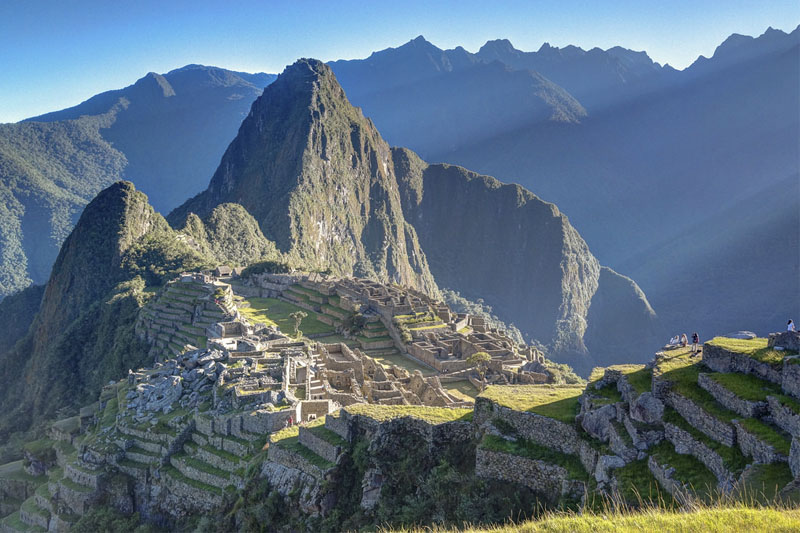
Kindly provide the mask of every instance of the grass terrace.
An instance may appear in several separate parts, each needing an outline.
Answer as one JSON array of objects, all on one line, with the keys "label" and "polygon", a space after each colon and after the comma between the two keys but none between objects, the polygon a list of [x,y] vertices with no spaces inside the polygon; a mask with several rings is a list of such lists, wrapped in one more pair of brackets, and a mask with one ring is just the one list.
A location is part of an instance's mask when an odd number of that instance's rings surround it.
[{"label": "grass terrace", "polygon": [[744,400],[757,402],[760,401],[766,401],[768,395],[781,396],[782,392],[781,388],[777,385],[749,374],[731,373],[711,373],[707,376],[729,391],[733,392],[738,397]]},{"label": "grass terrace", "polygon": [[741,452],[738,447],[728,447],[710,438],[692,426],[672,408],[666,406],[663,419],[665,423],[669,423],[687,432],[697,441],[702,443],[720,456],[726,468],[735,475],[741,472],[750,461]]},{"label": "grass terrace", "polygon": [[743,428],[749,433],[757,437],[764,442],[774,447],[776,451],[787,456],[789,455],[791,443],[791,437],[784,434],[775,428],[757,419],[749,418],[744,418],[739,421]]},{"label": "grass terrace", "polygon": [[303,319],[300,328],[307,336],[323,333],[335,333],[334,327],[318,320],[314,313],[293,304],[278,299],[253,297],[243,299],[250,305],[240,307],[239,312],[252,323],[264,323],[268,325],[277,325],[283,333],[292,335],[295,321],[289,315],[297,311],[303,311],[309,315]]},{"label": "grass terrace", "polygon": [[23,460],[19,460],[17,461],[11,462],[4,465],[0,466],[0,479],[14,480],[36,482],[41,482],[46,481],[47,477],[45,476],[33,476],[27,473],[24,469]]},{"label": "grass terrace", "polygon": [[408,357],[406,357],[399,353],[395,353],[380,355],[382,354],[367,354],[374,359],[385,368],[389,368],[394,365],[404,369],[412,373],[416,370],[420,370],[424,377],[435,375],[438,373],[433,369]]},{"label": "grass terrace", "polygon": [[[736,488],[736,496],[745,501],[754,501],[768,505],[774,504],[779,497],[780,492],[793,478],[792,474],[787,463],[774,463],[772,464],[755,464],[744,474],[743,478]],[[796,494],[785,503],[797,504],[799,499]]]},{"label": "grass terrace", "polygon": [[760,362],[767,363],[773,365],[781,365],[785,356],[793,354],[792,352],[778,351],[767,347],[768,339],[764,338],[746,339],[737,339],[725,337],[714,337],[709,344],[734,352],[745,354]]},{"label": "grass terrace", "polygon": [[465,408],[430,407],[426,406],[400,405],[354,404],[344,408],[349,414],[365,416],[381,422],[404,417],[411,417],[420,419],[433,424],[437,424],[455,421],[471,421],[474,410]]},{"label": "grass terrace", "polygon": [[570,478],[589,482],[589,476],[577,456],[565,454],[524,439],[519,439],[512,441],[494,435],[486,434],[481,441],[481,447],[487,450],[510,454],[535,460],[539,460],[563,467],[567,471]]},{"label": "grass terrace", "polygon": [[455,382],[442,383],[442,387],[451,395],[461,400],[473,402],[479,393],[479,390],[468,380],[453,381]]},{"label": "grass terrace", "polygon": [[334,446],[339,446],[343,448],[347,446],[347,442],[339,435],[323,425],[317,425],[309,428],[309,431],[317,437],[325,441]]},{"label": "grass terrace", "polygon": [[613,470],[617,481],[618,496],[625,504],[636,506],[652,504],[670,508],[674,506],[675,502],[671,495],[662,488],[649,469],[646,458],[626,464],[624,467]]},{"label": "grass terrace", "polygon": [[579,404],[579,399],[585,388],[581,385],[558,386],[554,385],[530,385],[498,386],[490,385],[478,397],[487,399],[497,404],[514,410],[530,412],[555,419],[567,423],[572,423],[577,415]]},{"label": "grass terrace", "polygon": [[668,465],[675,469],[674,477],[690,487],[697,495],[704,499],[710,498],[716,492],[717,480],[713,473],[701,462],[692,455],[682,455],[677,453],[669,441],[665,440],[650,449],[650,453],[662,467]]}]

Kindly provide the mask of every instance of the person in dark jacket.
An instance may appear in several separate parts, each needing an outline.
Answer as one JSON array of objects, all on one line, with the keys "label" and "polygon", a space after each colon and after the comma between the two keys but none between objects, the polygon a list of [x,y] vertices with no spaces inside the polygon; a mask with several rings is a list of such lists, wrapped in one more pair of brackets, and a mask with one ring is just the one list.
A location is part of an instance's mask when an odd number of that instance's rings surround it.
[{"label": "person in dark jacket", "polygon": [[697,332],[692,333],[692,354],[695,355],[699,352],[698,343],[699,345],[699,336]]}]

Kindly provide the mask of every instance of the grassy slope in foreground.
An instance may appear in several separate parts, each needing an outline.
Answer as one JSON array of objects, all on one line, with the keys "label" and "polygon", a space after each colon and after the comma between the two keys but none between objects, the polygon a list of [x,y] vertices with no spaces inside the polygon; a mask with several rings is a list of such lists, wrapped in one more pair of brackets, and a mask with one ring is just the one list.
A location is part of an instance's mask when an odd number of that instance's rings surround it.
[{"label": "grassy slope in foreground", "polygon": [[[627,513],[607,512],[597,513],[585,512],[581,515],[570,513],[555,513],[540,519],[529,521],[519,524],[480,528],[460,528],[458,531],[479,533],[588,533],[612,531],[616,533],[660,531],[658,532],[707,533],[789,532],[800,530],[800,510],[789,510],[769,508],[738,507],[701,508],[686,512],[667,511],[655,509]],[[442,532],[456,530],[434,528],[391,530],[396,531]]]}]

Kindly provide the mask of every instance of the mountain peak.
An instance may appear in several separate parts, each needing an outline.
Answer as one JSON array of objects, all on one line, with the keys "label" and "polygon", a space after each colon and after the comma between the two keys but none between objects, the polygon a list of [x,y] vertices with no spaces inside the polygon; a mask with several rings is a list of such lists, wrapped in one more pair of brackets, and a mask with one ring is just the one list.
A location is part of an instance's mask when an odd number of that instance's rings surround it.
[{"label": "mountain peak", "polygon": [[163,97],[165,98],[175,96],[175,91],[167,79],[162,75],[154,72],[150,72],[137,81],[133,86],[134,91],[141,94],[146,94],[152,97]]},{"label": "mountain peak", "polygon": [[438,292],[413,229],[404,219],[389,148],[370,120],[350,104],[330,67],[315,59],[303,58],[288,66],[254,103],[237,136],[228,148],[207,190],[183,205],[169,216],[173,224],[180,227],[192,211],[204,219],[216,206],[227,202],[240,204],[255,218],[264,235],[289,257],[310,268],[329,269],[336,274],[366,276],[381,280],[402,283],[434,294]]}]

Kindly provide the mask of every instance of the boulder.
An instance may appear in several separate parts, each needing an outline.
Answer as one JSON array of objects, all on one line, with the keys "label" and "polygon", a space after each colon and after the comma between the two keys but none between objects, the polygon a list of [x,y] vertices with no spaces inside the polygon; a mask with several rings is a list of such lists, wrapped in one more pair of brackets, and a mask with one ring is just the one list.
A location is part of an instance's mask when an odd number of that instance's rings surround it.
[{"label": "boulder", "polygon": [[748,331],[736,331],[738,332],[729,333],[723,336],[727,338],[740,339],[753,339],[757,337],[755,333]]},{"label": "boulder", "polygon": [[647,424],[652,424],[659,423],[663,417],[664,409],[664,404],[650,392],[644,392],[631,402],[630,409],[630,415],[633,420]]},{"label": "boulder", "polygon": [[583,429],[593,437],[603,441],[607,441],[609,437],[609,430],[612,420],[616,418],[616,408],[612,405],[606,405],[601,408],[584,413],[581,422]]},{"label": "boulder", "polygon": [[607,483],[611,478],[610,470],[624,467],[626,463],[621,457],[614,455],[601,455],[598,460],[595,469],[594,476],[597,482],[602,483]]}]

